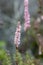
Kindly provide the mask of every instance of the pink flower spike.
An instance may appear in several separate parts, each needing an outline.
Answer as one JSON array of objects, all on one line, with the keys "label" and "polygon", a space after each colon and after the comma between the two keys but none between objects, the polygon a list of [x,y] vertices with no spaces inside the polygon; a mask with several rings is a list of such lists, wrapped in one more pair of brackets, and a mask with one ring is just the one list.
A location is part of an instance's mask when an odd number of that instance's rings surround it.
[{"label": "pink flower spike", "polygon": [[30,22],[30,15],[28,11],[28,0],[24,0],[24,21],[25,19],[24,26],[24,31],[25,31],[31,27]]},{"label": "pink flower spike", "polygon": [[14,43],[16,46],[17,48],[20,43],[21,31],[21,29],[20,20],[17,25],[17,26],[14,39]]}]

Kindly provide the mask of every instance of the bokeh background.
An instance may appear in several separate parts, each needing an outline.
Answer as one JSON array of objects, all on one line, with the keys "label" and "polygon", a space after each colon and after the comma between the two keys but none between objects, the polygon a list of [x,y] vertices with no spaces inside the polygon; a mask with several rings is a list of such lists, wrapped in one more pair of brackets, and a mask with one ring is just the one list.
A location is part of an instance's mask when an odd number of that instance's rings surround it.
[{"label": "bokeh background", "polygon": [[[29,28],[31,29],[26,32],[25,33],[23,28],[24,24],[24,0],[0,0],[0,50],[2,49],[6,50],[7,53],[10,54],[12,61],[13,62],[14,62],[13,57],[12,55],[15,54],[16,50],[15,44],[14,43],[14,39],[16,28],[18,21],[19,19],[20,21],[22,26],[21,37],[21,42],[18,48],[19,52],[24,55],[25,55],[25,52],[28,51],[29,53],[30,55],[31,53],[31,57],[32,55],[35,59],[38,58],[38,60],[41,59],[40,61],[40,65],[41,63],[43,65],[42,61],[43,63],[42,58],[43,60],[43,53],[40,57],[38,54],[39,44],[41,45],[42,49],[42,54],[43,52],[43,19],[41,19],[41,15],[42,17],[43,15],[43,0],[29,0],[29,6],[30,18],[31,26],[33,27]],[[36,21],[37,19],[38,17],[40,19],[40,23],[37,23]],[[37,34],[40,34],[40,36],[37,36]],[[39,41],[40,39],[41,41],[42,42]],[[34,23],[36,22],[36,24]],[[36,25],[36,27],[34,26]],[[1,54],[1,51],[0,52]]]}]

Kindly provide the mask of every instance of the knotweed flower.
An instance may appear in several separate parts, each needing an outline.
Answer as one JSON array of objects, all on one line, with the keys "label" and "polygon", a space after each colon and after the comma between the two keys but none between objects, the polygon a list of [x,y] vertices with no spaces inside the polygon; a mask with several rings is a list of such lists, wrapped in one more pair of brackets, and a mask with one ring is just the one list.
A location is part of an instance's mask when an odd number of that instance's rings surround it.
[{"label": "knotweed flower", "polygon": [[30,29],[30,15],[28,11],[28,0],[24,0],[24,18],[25,22],[24,24],[24,28],[25,32],[29,27]]},{"label": "knotweed flower", "polygon": [[14,39],[14,43],[18,49],[18,46],[20,43],[21,32],[21,28],[20,21],[19,21],[17,26]]}]

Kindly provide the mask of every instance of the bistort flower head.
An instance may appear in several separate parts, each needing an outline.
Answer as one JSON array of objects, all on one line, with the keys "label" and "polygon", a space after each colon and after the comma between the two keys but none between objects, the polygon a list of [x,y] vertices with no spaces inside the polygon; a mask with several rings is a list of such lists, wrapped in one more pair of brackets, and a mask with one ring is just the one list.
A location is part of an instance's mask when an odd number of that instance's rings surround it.
[{"label": "bistort flower head", "polygon": [[21,27],[20,20],[17,25],[17,26],[14,39],[14,43],[16,46],[17,48],[20,43],[21,31]]},{"label": "bistort flower head", "polygon": [[24,24],[24,28],[25,32],[29,27],[30,29],[31,24],[30,26],[30,15],[28,9],[28,0],[24,0],[24,18],[25,22]]}]

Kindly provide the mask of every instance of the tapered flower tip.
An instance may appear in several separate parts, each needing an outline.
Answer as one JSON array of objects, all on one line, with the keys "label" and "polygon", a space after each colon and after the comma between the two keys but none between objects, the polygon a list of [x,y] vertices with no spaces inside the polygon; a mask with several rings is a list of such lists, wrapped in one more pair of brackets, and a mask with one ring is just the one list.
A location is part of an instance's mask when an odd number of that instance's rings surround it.
[{"label": "tapered flower tip", "polygon": [[24,0],[24,2],[28,3],[28,0]]},{"label": "tapered flower tip", "polygon": [[17,26],[17,31],[21,31],[21,25],[19,20]]},{"label": "tapered flower tip", "polygon": [[19,20],[17,26],[19,29],[21,26],[21,24]]},{"label": "tapered flower tip", "polygon": [[18,21],[18,26],[20,23],[20,21]]},{"label": "tapered flower tip", "polygon": [[28,0],[24,0],[24,1],[25,4],[23,5],[28,6],[29,2],[28,4]]}]

